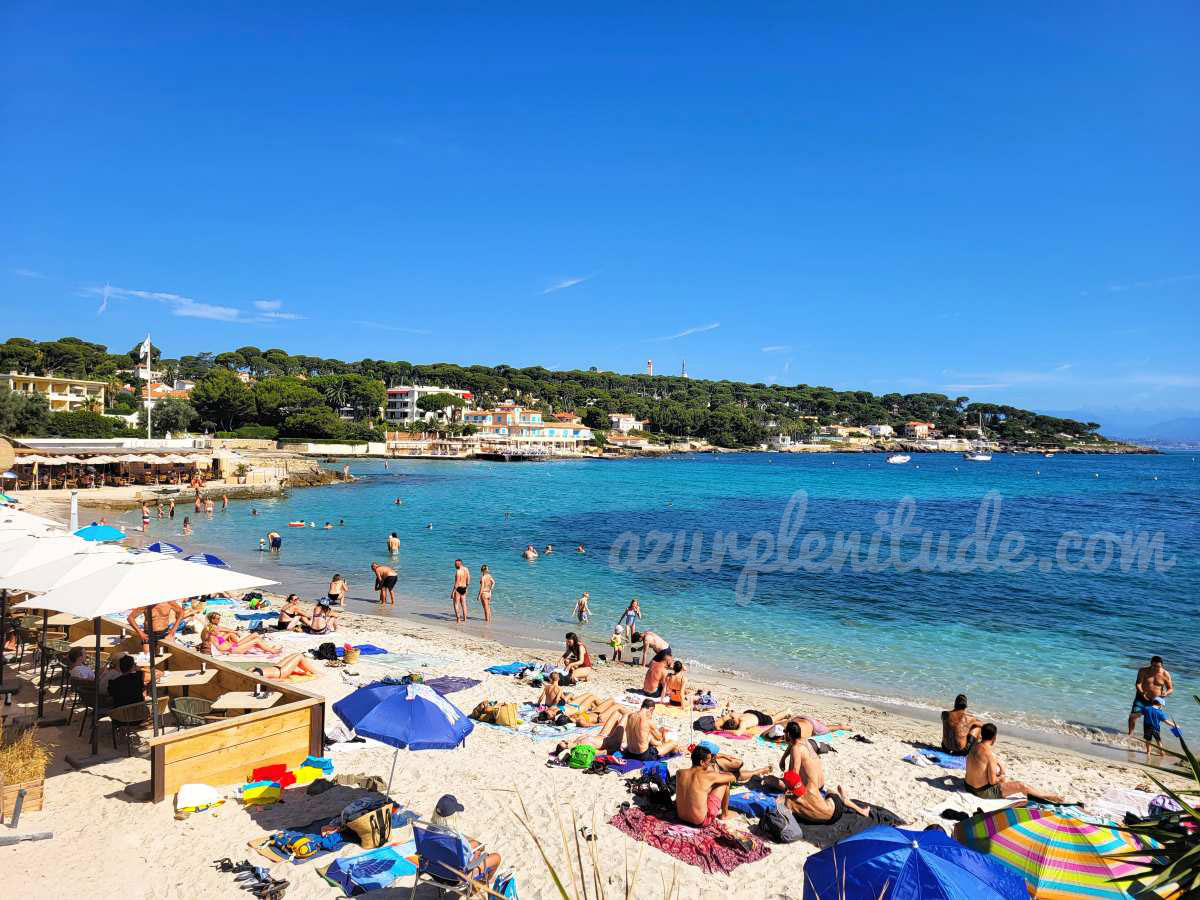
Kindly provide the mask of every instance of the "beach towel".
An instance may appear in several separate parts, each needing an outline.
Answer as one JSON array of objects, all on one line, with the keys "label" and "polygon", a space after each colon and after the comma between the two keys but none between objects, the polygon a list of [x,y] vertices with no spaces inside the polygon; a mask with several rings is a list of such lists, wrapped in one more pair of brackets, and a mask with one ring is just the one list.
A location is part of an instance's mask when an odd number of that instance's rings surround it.
[{"label": "beach towel", "polygon": [[326,868],[317,870],[329,883],[340,888],[348,896],[355,896],[370,891],[386,888],[399,878],[408,875],[415,875],[417,868],[414,842],[403,845],[390,845],[365,853],[336,860]]},{"label": "beach towel", "polygon": [[517,675],[526,670],[536,668],[536,664],[532,663],[515,662],[510,664],[498,665],[485,668],[485,672],[492,674],[503,675]]},{"label": "beach towel", "polygon": [[920,749],[919,752],[922,756],[945,769],[956,770],[965,770],[966,766],[966,757],[953,755],[940,750],[932,749]]},{"label": "beach towel", "polygon": [[715,731],[707,732],[707,736],[723,738],[733,740],[751,740],[758,736],[719,730]]},{"label": "beach towel", "polygon": [[471,688],[483,683],[479,680],[458,676],[442,676],[426,680],[424,684],[442,696]]},{"label": "beach towel", "polygon": [[265,621],[278,618],[278,612],[251,612],[249,613],[235,613],[235,618],[240,621],[247,621],[252,622]]},{"label": "beach towel", "polygon": [[662,757],[658,760],[640,760],[623,758],[619,761],[609,763],[609,770],[622,774],[627,774],[639,771],[645,766],[658,762],[664,762],[679,757],[681,753],[675,753]]},{"label": "beach towel", "polygon": [[238,790],[239,798],[244,806],[268,805],[277,802],[281,799],[281,788],[279,782],[267,781],[260,781],[242,785]]},{"label": "beach towel", "polygon": [[633,838],[648,844],[687,864],[696,866],[706,873],[730,874],[741,865],[765,858],[771,851],[759,838],[747,835],[751,845],[749,850],[743,849],[726,836],[725,826],[715,823],[699,828],[650,815],[638,807],[633,806],[620,811],[609,820],[609,824]]},{"label": "beach towel", "polygon": [[290,771],[286,765],[281,763],[254,769],[250,777],[249,782],[269,781],[278,783],[281,789],[285,789],[296,783],[296,776]]},{"label": "beach towel", "polygon": [[[359,645],[353,645],[354,649],[358,650],[361,656],[375,656],[388,654],[387,650],[371,644],[363,644]],[[336,647],[336,653],[338,657],[342,657],[345,651],[344,647]]]},{"label": "beach towel", "polygon": [[729,808],[754,819],[761,817],[767,809],[774,808],[777,803],[779,795],[775,795],[751,790],[730,794],[729,801]]}]

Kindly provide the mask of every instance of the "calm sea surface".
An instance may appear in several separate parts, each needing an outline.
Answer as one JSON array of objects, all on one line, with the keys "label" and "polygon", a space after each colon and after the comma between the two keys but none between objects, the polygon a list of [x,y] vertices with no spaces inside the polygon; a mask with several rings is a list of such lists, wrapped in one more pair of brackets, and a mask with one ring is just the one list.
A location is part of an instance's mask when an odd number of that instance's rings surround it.
[{"label": "calm sea surface", "polygon": [[[1190,701],[1200,674],[1196,609],[1200,577],[1200,462],[1191,453],[1132,457],[998,456],[990,463],[968,463],[956,455],[917,455],[909,465],[886,465],[882,455],[741,454],[644,460],[508,464],[479,462],[350,461],[356,484],[295,491],[286,498],[231,505],[229,512],[195,517],[193,536],[180,537],[184,504],[173,522],[152,520],[150,539],[168,539],[222,555],[234,566],[273,577],[305,596],[319,596],[334,570],[347,575],[353,597],[371,597],[370,561],[386,561],[385,538],[395,530],[403,545],[390,564],[399,571],[398,603],[404,612],[448,618],[453,559],[461,556],[477,581],[479,564],[488,563],[497,581],[493,607],[508,629],[534,644],[560,645],[578,595],[590,591],[593,615],[584,632],[598,651],[631,596],[639,597],[647,627],[667,637],[679,653],[703,666],[751,673],[777,682],[905,704],[942,706],[962,690],[978,708],[1037,726],[1070,723],[1123,728],[1132,697],[1135,666],[1162,654],[1177,684],[1169,709],[1182,726],[1200,727],[1200,708]],[[876,534],[877,558],[886,562],[893,540],[879,525],[891,522],[904,498],[912,499],[912,528],[932,531],[931,556],[946,532],[951,565],[937,571],[898,571],[892,566],[828,565],[834,535],[860,532],[860,557]],[[713,545],[736,530],[739,551],[761,530],[753,555],[770,557],[791,497],[805,491],[806,508],[788,556],[798,558],[811,531],[827,542],[811,559],[826,565],[782,566],[758,575],[750,593],[743,562],[727,552],[721,565],[712,564]],[[994,561],[1006,532],[1019,532],[1025,545],[1010,557],[1035,560],[1023,572],[953,568],[958,543],[973,534],[988,492],[995,529],[986,557]],[[1161,559],[1174,562],[1167,572],[1146,551],[1144,571],[1119,547],[1127,532],[1161,535]],[[1114,560],[1105,571],[1078,570],[1081,547],[1096,533],[1091,568],[1100,569],[1110,549]],[[281,554],[259,554],[258,539],[273,527],[285,538]],[[630,567],[652,547],[651,531],[666,541],[656,567]],[[908,562],[921,550],[922,534],[909,534],[896,543]],[[530,563],[518,554],[529,543],[557,551]],[[1079,545],[1066,538],[1066,569],[1055,559],[1061,538],[1072,531],[1082,536]],[[333,530],[285,527],[290,520],[339,523]]]}]

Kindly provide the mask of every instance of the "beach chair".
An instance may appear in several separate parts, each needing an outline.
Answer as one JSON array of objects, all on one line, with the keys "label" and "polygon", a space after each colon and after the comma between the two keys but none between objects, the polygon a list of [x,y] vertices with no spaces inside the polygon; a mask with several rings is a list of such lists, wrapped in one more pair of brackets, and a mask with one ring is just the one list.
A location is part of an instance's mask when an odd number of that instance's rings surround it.
[{"label": "beach chair", "polygon": [[127,743],[127,755],[132,756],[132,734],[151,720],[151,704],[148,700],[111,709],[108,713],[112,731],[113,747],[117,749],[117,740],[119,732],[124,731]]},{"label": "beach chair", "polygon": [[179,729],[195,727],[206,724],[210,720],[209,716],[213,701],[202,698],[194,697],[178,697],[171,700],[169,709],[173,716]]},{"label": "beach chair", "polygon": [[410,900],[415,897],[420,884],[424,881],[428,882],[439,890],[439,896],[449,893],[458,896],[469,896],[473,889],[472,884],[460,876],[459,872],[470,872],[473,859],[484,855],[484,848],[481,844],[473,850],[468,841],[453,831],[433,825],[420,825],[414,821],[413,834],[419,859]]}]

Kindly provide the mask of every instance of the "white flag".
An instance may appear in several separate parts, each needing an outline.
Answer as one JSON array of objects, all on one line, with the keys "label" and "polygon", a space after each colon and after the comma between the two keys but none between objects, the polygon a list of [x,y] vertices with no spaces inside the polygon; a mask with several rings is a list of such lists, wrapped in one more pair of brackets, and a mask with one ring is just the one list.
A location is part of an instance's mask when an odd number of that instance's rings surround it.
[{"label": "white flag", "polygon": [[145,358],[149,364],[151,356],[151,344],[150,337],[148,334],[146,338],[139,349],[139,359]]}]

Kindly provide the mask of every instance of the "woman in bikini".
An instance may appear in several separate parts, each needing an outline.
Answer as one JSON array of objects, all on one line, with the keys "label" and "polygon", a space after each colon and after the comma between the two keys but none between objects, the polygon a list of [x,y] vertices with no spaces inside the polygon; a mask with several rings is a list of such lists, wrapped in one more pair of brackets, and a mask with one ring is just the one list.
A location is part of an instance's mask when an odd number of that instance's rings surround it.
[{"label": "woman in bikini", "polygon": [[683,707],[687,680],[683,660],[675,660],[671,673],[665,679],[665,692],[669,705]]},{"label": "woman in bikini", "polygon": [[298,595],[293,593],[288,596],[284,605],[280,610],[275,630],[286,631],[300,631],[310,618],[301,609]]},{"label": "woman in bikini", "polygon": [[566,636],[566,648],[561,660],[562,665],[576,682],[587,680],[592,671],[592,662],[586,647],[575,632],[568,632]]},{"label": "woman in bikini", "polygon": [[318,670],[300,653],[295,653],[279,660],[277,664],[253,668],[251,671],[269,680],[284,680],[296,676],[315,676],[319,674]]},{"label": "woman in bikini", "polygon": [[739,715],[734,713],[727,706],[716,719],[717,729],[729,732],[743,734],[755,734],[760,730],[787,721],[789,717],[788,712],[781,712],[774,715],[769,715],[759,710],[749,709]]},{"label": "woman in bikini", "polygon": [[201,634],[199,648],[201,652],[212,656],[223,655],[239,655],[256,651],[272,656],[282,653],[282,648],[265,640],[261,636],[252,634],[242,636],[239,632],[219,626],[221,615],[218,611],[207,614],[208,623]]},{"label": "woman in bikini", "polygon": [[491,622],[492,618],[490,604],[495,581],[494,578],[490,573],[488,565],[482,564],[480,570],[480,577],[477,598],[483,610],[485,623]]},{"label": "woman in bikini", "polygon": [[[331,602],[341,607],[345,607],[345,602],[348,586],[344,578],[339,574],[334,574],[331,580],[328,588],[327,595]],[[326,524],[327,529],[332,527],[328,522]]]}]

